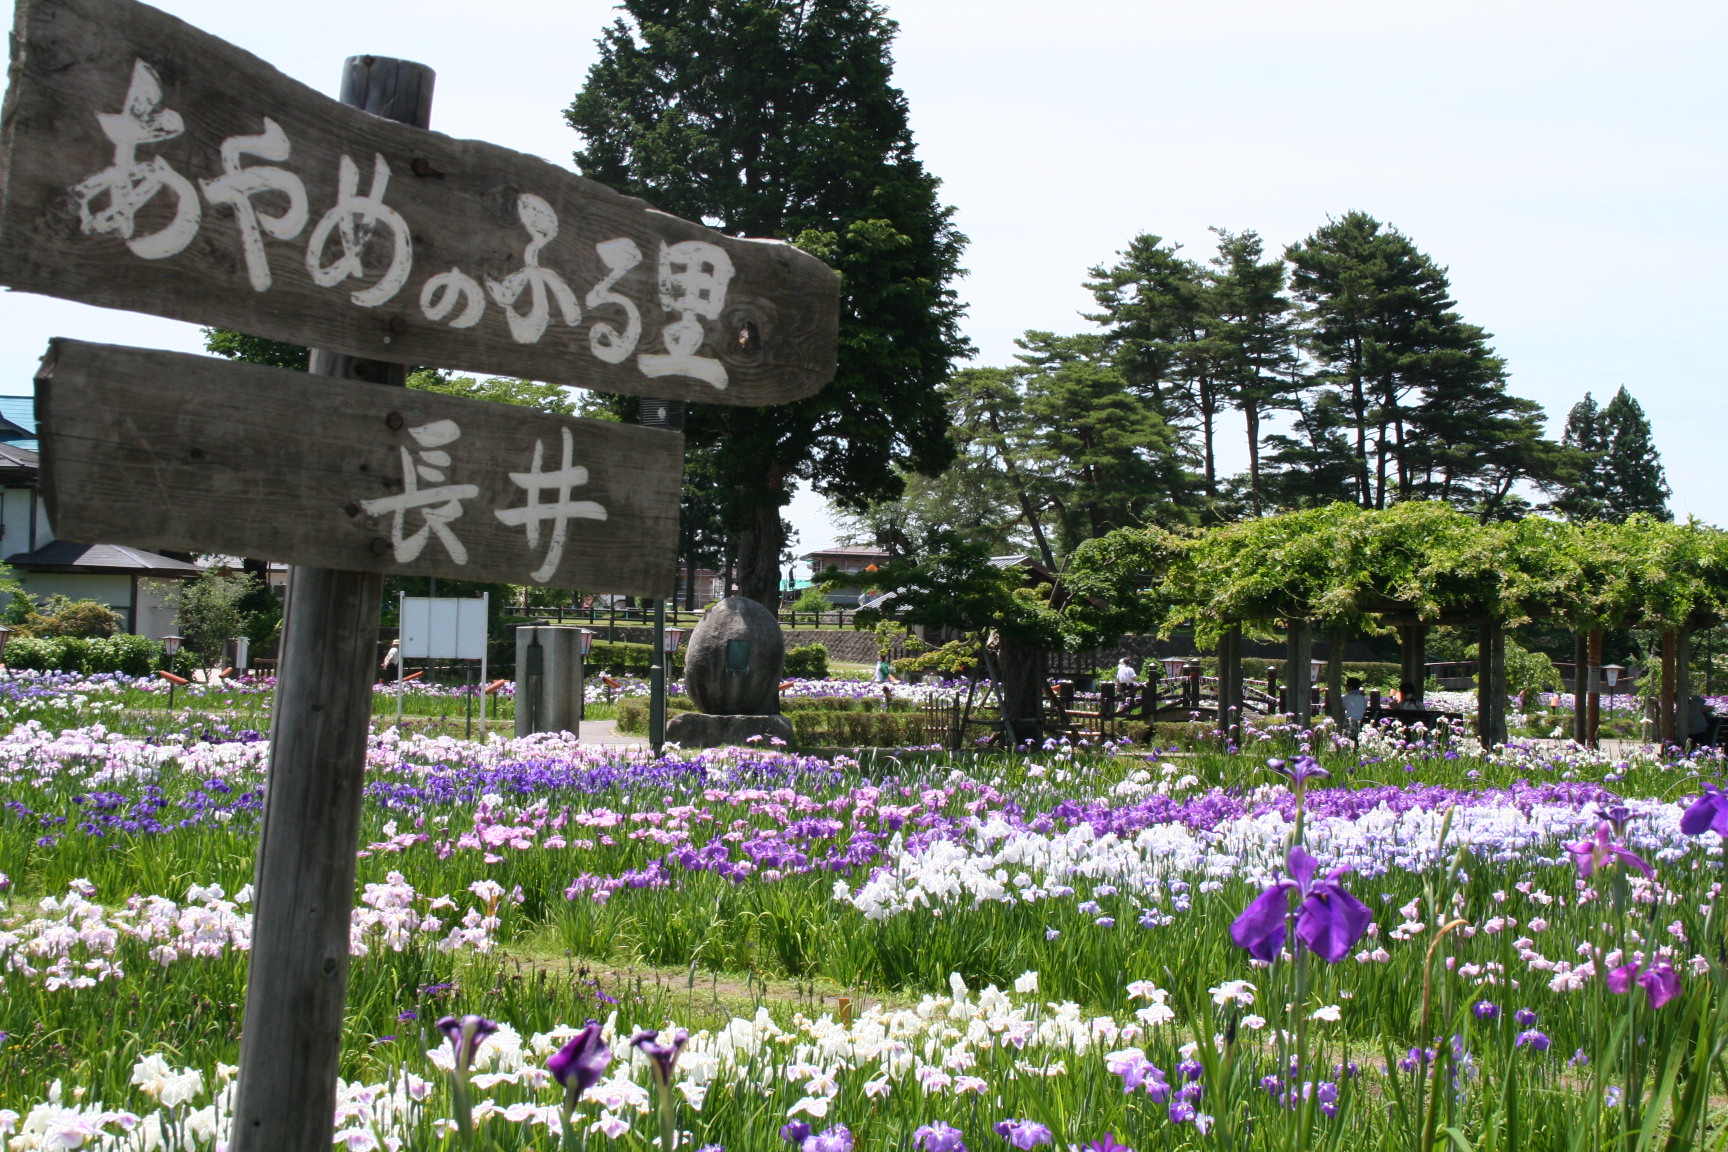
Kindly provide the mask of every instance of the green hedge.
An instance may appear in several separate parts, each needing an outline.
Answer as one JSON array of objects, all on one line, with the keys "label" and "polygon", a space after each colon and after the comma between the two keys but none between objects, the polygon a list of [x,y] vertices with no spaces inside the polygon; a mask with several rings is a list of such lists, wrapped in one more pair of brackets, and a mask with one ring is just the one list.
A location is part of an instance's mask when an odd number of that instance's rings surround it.
[{"label": "green hedge", "polygon": [[799,710],[787,714],[793,726],[797,744],[804,746],[902,747],[924,743],[923,717],[918,712],[842,710]]},{"label": "green hedge", "polygon": [[821,643],[812,643],[791,648],[786,652],[784,666],[784,676],[808,679],[826,679],[828,675],[828,651]]},{"label": "green hedge", "polygon": [[[647,644],[607,641],[594,641],[585,662],[585,673],[602,672],[615,676],[624,675],[647,677],[652,663],[652,646]],[[670,653],[668,664],[671,677],[676,678],[683,674],[683,651]]]},{"label": "green hedge", "polygon": [[[52,637],[14,636],[5,647],[4,660],[8,667],[26,670],[75,672],[85,674],[120,673],[143,677],[167,666],[163,647],[159,641],[142,636],[122,633],[105,639],[90,639],[75,637]],[[194,662],[189,653],[181,652],[175,665],[184,672]]]}]

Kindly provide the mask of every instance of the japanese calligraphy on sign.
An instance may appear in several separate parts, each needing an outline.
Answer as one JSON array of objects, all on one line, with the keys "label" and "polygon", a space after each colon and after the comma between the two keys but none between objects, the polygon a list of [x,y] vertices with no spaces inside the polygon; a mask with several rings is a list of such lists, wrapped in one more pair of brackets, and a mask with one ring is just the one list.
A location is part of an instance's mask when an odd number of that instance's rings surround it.
[{"label": "japanese calligraphy on sign", "polygon": [[57,534],[70,539],[123,539],[139,546],[246,555],[320,567],[446,576],[475,580],[668,596],[673,589],[683,445],[679,434],[413,390],[381,387],[182,354],[55,340],[36,386],[49,512]]},{"label": "japanese calligraphy on sign", "polygon": [[783,403],[809,395],[833,376],[836,351],[838,280],[820,261],[784,243],[730,237],[664,213],[532,157],[391,122],[338,103],[282,75],[261,60],[135,0],[23,0],[0,141],[7,176],[0,206],[0,282],[24,290],[199,322],[378,360],[470,367],[610,391],[740,405]]}]

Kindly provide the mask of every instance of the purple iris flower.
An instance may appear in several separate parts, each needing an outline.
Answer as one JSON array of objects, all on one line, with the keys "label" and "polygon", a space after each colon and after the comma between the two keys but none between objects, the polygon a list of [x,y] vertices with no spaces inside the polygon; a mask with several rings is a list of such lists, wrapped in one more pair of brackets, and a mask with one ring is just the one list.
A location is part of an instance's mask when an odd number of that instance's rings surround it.
[{"label": "purple iris flower", "polygon": [[465,1077],[471,1066],[475,1051],[484,1040],[498,1031],[499,1027],[497,1023],[479,1015],[467,1015],[459,1019],[453,1016],[446,1016],[437,1021],[436,1028],[449,1039],[455,1050],[455,1063],[458,1076]]},{"label": "purple iris flower", "polygon": [[810,1125],[806,1122],[794,1120],[790,1121],[781,1128],[780,1133],[782,1139],[795,1145],[800,1145],[811,1133]]},{"label": "purple iris flower", "polygon": [[1028,1150],[1040,1144],[1053,1144],[1053,1136],[1049,1128],[1038,1122],[1024,1119],[1006,1119],[995,1123],[994,1130],[1012,1146],[1024,1150]]},{"label": "purple iris flower", "polygon": [[648,1057],[657,1085],[664,1088],[670,1085],[673,1071],[679,1057],[689,1038],[688,1030],[680,1028],[672,1036],[671,1045],[658,1043],[659,1032],[655,1030],[641,1030],[633,1036],[630,1043]]},{"label": "purple iris flower", "polygon": [[571,1112],[584,1093],[602,1078],[612,1054],[602,1037],[602,1026],[591,1018],[576,1034],[548,1059],[547,1068],[553,1077],[565,1090],[565,1112]]},{"label": "purple iris flower", "polygon": [[914,1148],[920,1148],[927,1152],[967,1152],[962,1136],[961,1130],[942,1121],[937,1120],[915,1129],[912,1142]]},{"label": "purple iris flower", "polygon": [[1582,878],[1590,878],[1594,871],[1617,860],[1635,868],[1648,878],[1654,875],[1652,868],[1640,858],[1622,845],[1612,842],[1612,825],[1605,820],[1600,822],[1594,836],[1565,844],[1566,851],[1572,856]]},{"label": "purple iris flower", "polygon": [[1492,1020],[1498,1017],[1500,1010],[1498,1006],[1489,1001],[1484,1000],[1476,1003],[1473,1007],[1474,1016],[1482,1020]]},{"label": "purple iris flower", "polygon": [[1299,784],[1311,779],[1324,779],[1330,777],[1330,772],[1322,767],[1316,759],[1309,755],[1300,755],[1290,762],[1277,758],[1267,760],[1268,767],[1286,777],[1294,784]]},{"label": "purple iris flower", "polygon": [[1629,963],[1610,970],[1605,979],[1607,989],[1613,994],[1626,994],[1634,984],[1645,990],[1651,1010],[1659,1009],[1680,992],[1680,982],[1677,972],[1666,961],[1657,961],[1641,970],[1638,965]]},{"label": "purple iris flower", "polygon": [[1169,1119],[1172,1124],[1180,1124],[1194,1121],[1198,1113],[1196,1108],[1190,1103],[1184,1100],[1175,1100],[1170,1103],[1168,1110]]},{"label": "purple iris flower", "polygon": [[1728,795],[1715,783],[1705,784],[1703,794],[1686,809],[1681,818],[1680,827],[1683,834],[1696,837],[1706,831],[1713,831],[1728,838]]},{"label": "purple iris flower", "polygon": [[1331,964],[1342,960],[1365,934],[1373,919],[1371,911],[1336,882],[1349,869],[1339,868],[1317,880],[1318,860],[1297,844],[1289,850],[1287,862],[1292,879],[1280,879],[1253,901],[1231,925],[1231,939],[1256,959],[1271,963],[1279,955],[1284,943],[1289,890],[1294,890],[1301,901],[1296,918],[1296,934],[1310,950]]},{"label": "purple iris flower", "polygon": [[854,1141],[853,1135],[845,1125],[835,1125],[820,1133],[809,1136],[801,1143],[801,1152],[852,1152]]},{"label": "purple iris flower", "polygon": [[1112,1133],[1107,1132],[1101,1139],[1089,1142],[1082,1146],[1082,1152],[1134,1152],[1131,1148],[1116,1141]]},{"label": "purple iris flower", "polygon": [[1527,1029],[1532,1027],[1536,1024],[1538,1017],[1536,1012],[1527,1008],[1520,1008],[1514,1014],[1514,1021],[1521,1028]]},{"label": "purple iris flower", "polygon": [[1529,1029],[1518,1034],[1515,1041],[1515,1046],[1520,1047],[1528,1045],[1538,1052],[1544,1052],[1549,1048],[1551,1041],[1547,1035],[1535,1029]]}]

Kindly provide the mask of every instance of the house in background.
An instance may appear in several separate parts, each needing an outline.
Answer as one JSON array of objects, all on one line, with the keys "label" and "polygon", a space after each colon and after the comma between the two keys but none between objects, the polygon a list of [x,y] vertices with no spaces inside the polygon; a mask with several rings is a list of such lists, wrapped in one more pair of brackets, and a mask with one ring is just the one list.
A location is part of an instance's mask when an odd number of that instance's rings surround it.
[{"label": "house in background", "polygon": [[200,566],[140,549],[115,545],[83,545],[55,539],[39,490],[39,461],[33,396],[0,396],[0,560],[7,564],[32,597],[39,598],[58,593],[76,600],[89,599],[108,606],[121,616],[123,630],[157,638],[174,631],[174,615],[147,582],[154,579],[189,579],[204,571]]},{"label": "house in background", "polygon": [[[831,567],[847,573],[858,573],[881,566],[889,561],[890,553],[884,549],[868,546],[837,546],[805,554],[800,558],[811,564],[813,574],[820,574]],[[859,604],[860,589],[835,588],[826,592],[827,598],[838,607],[855,607]]]}]

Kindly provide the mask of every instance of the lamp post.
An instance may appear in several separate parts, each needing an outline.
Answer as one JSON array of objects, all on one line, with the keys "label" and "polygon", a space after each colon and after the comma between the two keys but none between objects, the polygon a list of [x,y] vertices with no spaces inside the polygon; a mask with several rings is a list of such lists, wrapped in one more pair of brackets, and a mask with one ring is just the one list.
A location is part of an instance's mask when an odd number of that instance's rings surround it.
[{"label": "lamp post", "polygon": [[178,680],[172,670],[173,664],[183,642],[184,638],[177,635],[169,635],[162,638],[165,653],[169,667],[168,676],[170,688],[169,693],[168,706],[171,710],[174,706],[174,695]]}]

